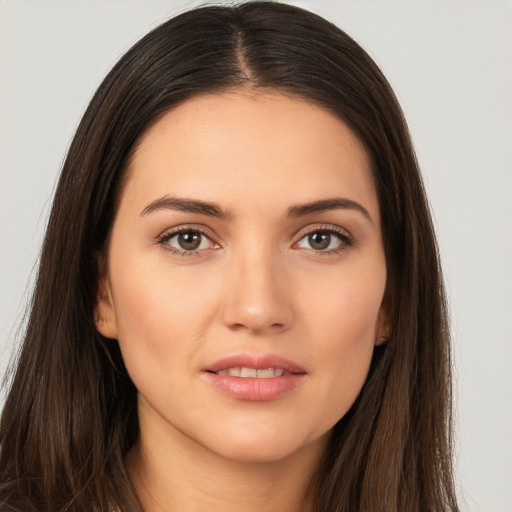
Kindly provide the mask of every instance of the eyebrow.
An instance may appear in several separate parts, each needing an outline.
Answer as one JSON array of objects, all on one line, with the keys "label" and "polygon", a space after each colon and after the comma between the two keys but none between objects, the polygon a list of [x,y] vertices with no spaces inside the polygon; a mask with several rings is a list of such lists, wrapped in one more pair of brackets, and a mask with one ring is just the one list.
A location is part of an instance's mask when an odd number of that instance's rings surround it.
[{"label": "eyebrow", "polygon": [[[226,220],[232,218],[231,214],[228,210],[224,210],[214,203],[190,199],[180,198],[169,196],[165,196],[153,201],[142,210],[140,216],[144,216],[149,214],[154,211],[165,209],[194,213],[210,216]],[[343,209],[354,210],[361,213],[371,222],[373,221],[367,209],[357,202],[346,198],[331,198],[293,206],[288,209],[288,217],[300,217],[322,212],[338,209]]]},{"label": "eyebrow", "polygon": [[292,206],[288,211],[288,215],[292,217],[299,217],[309,215],[315,213],[323,212],[338,209],[354,210],[364,215],[369,221],[373,223],[373,221],[367,209],[356,201],[345,198],[336,197],[300,205]]},{"label": "eyebrow", "polygon": [[154,200],[142,210],[140,216],[144,216],[150,213],[158,210],[167,209],[193,213],[197,213],[223,219],[228,219],[232,216],[229,211],[222,210],[219,206],[214,203],[207,202],[190,199],[179,198],[170,196],[164,196],[164,197]]}]

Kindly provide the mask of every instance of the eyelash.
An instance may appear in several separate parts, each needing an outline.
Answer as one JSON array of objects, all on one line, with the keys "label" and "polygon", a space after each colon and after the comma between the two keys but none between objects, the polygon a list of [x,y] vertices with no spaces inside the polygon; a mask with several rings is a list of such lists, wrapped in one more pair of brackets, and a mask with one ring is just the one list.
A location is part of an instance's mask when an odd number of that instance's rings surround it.
[{"label": "eyelash", "polygon": [[[318,225],[313,228],[307,228],[299,233],[299,239],[293,245],[293,247],[297,246],[302,240],[311,235],[321,233],[331,236],[333,235],[340,240],[339,246],[329,250],[316,250],[312,248],[306,249],[322,256],[337,255],[354,245],[354,239],[349,233],[342,229],[331,225]],[[211,236],[198,226],[182,226],[169,232],[165,232],[156,239],[156,242],[167,250],[180,257],[188,257],[197,255],[206,249],[188,250],[178,249],[169,245],[169,241],[180,234],[187,233],[194,233],[204,237],[210,241],[212,245],[216,245],[215,249],[220,246],[211,240]]]},{"label": "eyelash", "polygon": [[333,249],[327,250],[306,249],[314,252],[316,255],[327,256],[338,255],[354,245],[354,238],[345,230],[336,226],[330,225],[318,225],[311,229],[309,227],[299,233],[299,240],[293,244],[295,246],[308,236],[320,233],[331,236],[333,235],[340,240],[340,244]]},{"label": "eyelash", "polygon": [[211,236],[198,226],[187,226],[185,225],[171,231],[166,232],[157,238],[157,243],[162,246],[167,250],[180,257],[188,257],[197,255],[206,249],[192,250],[184,250],[173,247],[168,244],[171,239],[184,233],[194,233],[204,237],[210,241],[214,245],[219,245],[211,240]]}]

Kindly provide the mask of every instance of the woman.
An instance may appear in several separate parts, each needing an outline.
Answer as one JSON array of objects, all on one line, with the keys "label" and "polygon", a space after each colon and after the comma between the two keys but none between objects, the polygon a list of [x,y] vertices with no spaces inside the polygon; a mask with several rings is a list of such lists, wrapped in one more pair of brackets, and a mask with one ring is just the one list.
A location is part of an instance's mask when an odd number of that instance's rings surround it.
[{"label": "woman", "polygon": [[386,80],[365,52],[342,31],[311,13],[285,5],[255,2],[234,7],[206,7],[180,15],[149,33],[122,58],[103,82],[84,115],[65,162],[50,218],[24,344],[1,421],[0,500],[3,510],[146,510],[200,510],[367,511],[456,510],[450,459],[450,356],[442,280],[430,216],[408,132],[396,100]]}]

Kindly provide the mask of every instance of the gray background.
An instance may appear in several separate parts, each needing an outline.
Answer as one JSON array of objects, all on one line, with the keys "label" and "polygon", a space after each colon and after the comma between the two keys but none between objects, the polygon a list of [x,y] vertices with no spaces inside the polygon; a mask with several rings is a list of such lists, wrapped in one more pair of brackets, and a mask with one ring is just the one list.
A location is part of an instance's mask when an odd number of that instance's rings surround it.
[{"label": "gray background", "polygon": [[[359,0],[306,0],[290,2],[314,10],[335,22],[364,46],[380,65],[396,91],[408,119],[436,219],[453,319],[457,412],[457,470],[463,511],[512,512],[512,200],[512,4],[510,0],[409,0],[405,1]],[[161,20],[200,2],[161,0],[0,0],[0,374],[6,369],[31,285],[56,178],[78,121],[98,84],[116,60],[138,39]]]}]

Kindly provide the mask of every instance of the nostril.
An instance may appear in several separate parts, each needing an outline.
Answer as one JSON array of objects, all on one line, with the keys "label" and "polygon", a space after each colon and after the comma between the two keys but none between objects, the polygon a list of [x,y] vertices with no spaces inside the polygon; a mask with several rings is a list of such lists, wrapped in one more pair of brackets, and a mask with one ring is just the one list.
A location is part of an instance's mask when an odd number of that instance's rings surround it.
[{"label": "nostril", "polygon": [[269,330],[274,334],[286,329],[293,323],[293,315],[289,299],[273,287],[265,287],[245,286],[243,280],[238,280],[236,286],[231,287],[225,298],[225,302],[222,307],[222,322],[234,332],[240,332],[244,330],[261,333]]}]

